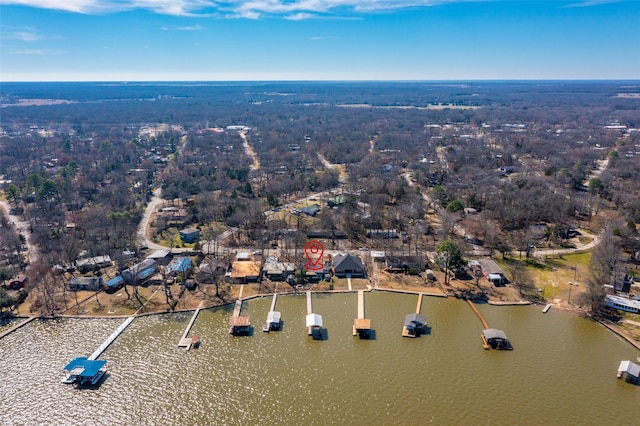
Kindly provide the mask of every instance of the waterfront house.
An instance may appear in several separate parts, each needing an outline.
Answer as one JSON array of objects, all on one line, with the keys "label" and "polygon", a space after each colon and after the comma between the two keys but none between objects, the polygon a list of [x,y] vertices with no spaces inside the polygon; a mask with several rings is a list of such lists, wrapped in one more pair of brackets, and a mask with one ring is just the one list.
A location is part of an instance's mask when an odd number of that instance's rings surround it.
[{"label": "waterfront house", "polygon": [[166,271],[168,275],[174,277],[180,274],[184,274],[188,272],[192,267],[192,259],[189,257],[177,257],[167,266]]},{"label": "waterfront house", "polygon": [[68,281],[68,286],[71,291],[81,291],[79,290],[88,291],[96,291],[102,288],[103,284],[102,277],[73,277]]},{"label": "waterfront house", "polygon": [[125,285],[124,284],[124,280],[121,275],[117,275],[117,276],[109,280],[105,283],[105,287],[107,292],[113,292]]},{"label": "waterfront house", "polygon": [[291,262],[280,262],[275,259],[267,259],[263,266],[262,270],[264,277],[272,281],[284,281],[288,275],[295,273],[295,264]]},{"label": "waterfront house", "polygon": [[502,286],[507,285],[508,281],[502,269],[498,266],[496,262],[488,258],[483,259],[479,259],[478,262],[481,266],[483,275],[495,286]]},{"label": "waterfront house", "polygon": [[240,284],[245,284],[251,282],[257,282],[260,280],[261,270],[261,261],[236,261],[232,263],[231,271],[228,276],[231,283]]},{"label": "waterfront house", "polygon": [[425,263],[424,259],[420,256],[387,256],[385,259],[385,270],[389,272],[396,273],[406,273],[404,274],[412,273],[416,274],[423,270],[424,270]]},{"label": "waterfront house", "polygon": [[366,271],[362,263],[362,260],[357,256],[346,254],[347,255],[339,254],[333,257],[333,267],[334,275],[340,278],[350,277],[355,278],[359,277],[362,278],[366,276]]},{"label": "waterfront house", "polygon": [[158,265],[156,261],[150,258],[148,258],[143,261],[130,267],[122,272],[121,274],[125,282],[130,285],[140,285],[144,283],[149,280],[154,273],[158,271]]}]

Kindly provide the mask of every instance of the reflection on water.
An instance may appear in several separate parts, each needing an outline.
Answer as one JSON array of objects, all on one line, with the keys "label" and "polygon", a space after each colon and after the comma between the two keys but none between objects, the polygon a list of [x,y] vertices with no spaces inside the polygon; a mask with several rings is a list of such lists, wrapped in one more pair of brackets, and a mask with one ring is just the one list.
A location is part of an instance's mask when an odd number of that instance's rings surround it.
[{"label": "reflection on water", "polygon": [[190,313],[137,318],[104,354],[111,374],[98,390],[77,390],[59,383],[64,365],[74,356],[91,354],[122,320],[73,320],[35,321],[0,341],[0,424],[212,424],[381,424],[449,423],[546,424],[631,424],[636,418],[640,389],[614,377],[619,360],[636,358],[633,348],[593,322],[568,313],[553,310],[543,315],[540,307],[478,307],[491,326],[504,330],[516,349],[509,352],[483,351],[480,338],[481,324],[464,301],[425,297],[422,309],[432,333],[414,340],[400,337],[405,314],[414,312],[417,296],[377,292],[365,294],[366,314],[376,332],[376,340],[361,340],[352,336],[353,319],[357,316],[357,294],[313,295],[313,310],[322,315],[329,339],[314,342],[305,332],[306,302],[304,296],[278,297],[277,308],[285,321],[281,332],[262,333],[261,328],[270,307],[270,297],[243,303],[243,314],[249,314],[256,331],[251,337],[232,337],[227,333],[231,308],[201,311],[192,331],[202,342],[199,349],[186,352],[176,345],[190,318]]}]

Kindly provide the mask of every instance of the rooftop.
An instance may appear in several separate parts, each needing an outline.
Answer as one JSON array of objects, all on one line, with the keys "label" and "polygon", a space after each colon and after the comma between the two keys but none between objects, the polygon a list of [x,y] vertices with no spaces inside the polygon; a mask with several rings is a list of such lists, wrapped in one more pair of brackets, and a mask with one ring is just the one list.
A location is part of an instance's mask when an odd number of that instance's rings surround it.
[{"label": "rooftop", "polygon": [[106,360],[89,360],[85,357],[77,357],[68,363],[66,367],[64,368],[66,371],[70,371],[74,370],[81,377],[91,377],[95,376],[102,367],[106,364]]}]

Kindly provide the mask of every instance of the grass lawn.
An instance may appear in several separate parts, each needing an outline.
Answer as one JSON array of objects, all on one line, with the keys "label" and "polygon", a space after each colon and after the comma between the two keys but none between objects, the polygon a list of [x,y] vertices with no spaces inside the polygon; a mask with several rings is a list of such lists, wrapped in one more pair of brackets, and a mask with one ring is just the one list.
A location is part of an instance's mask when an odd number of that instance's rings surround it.
[{"label": "grass lawn", "polygon": [[[495,259],[497,263],[501,266],[510,279],[509,268],[516,264],[521,264],[529,273],[536,287],[543,290],[542,295],[546,300],[561,299],[568,302],[570,286],[571,288],[571,298],[584,291],[584,281],[588,272],[588,267],[591,257],[591,252],[568,254],[560,257],[546,258],[542,260],[534,258],[524,259],[526,258],[512,257],[504,259],[500,258]],[[568,282],[577,283],[579,287],[571,286]]]}]

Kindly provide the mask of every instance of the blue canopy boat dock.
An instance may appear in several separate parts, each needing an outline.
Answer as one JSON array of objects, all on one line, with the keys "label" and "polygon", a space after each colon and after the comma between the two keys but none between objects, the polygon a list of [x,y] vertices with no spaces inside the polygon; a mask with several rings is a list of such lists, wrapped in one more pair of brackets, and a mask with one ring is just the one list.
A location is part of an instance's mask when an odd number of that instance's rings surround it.
[{"label": "blue canopy boat dock", "polygon": [[104,375],[106,372],[106,360],[92,360],[85,357],[77,357],[68,363],[65,369],[67,376],[62,381],[62,383],[71,384],[76,383],[80,385],[96,385]]}]

